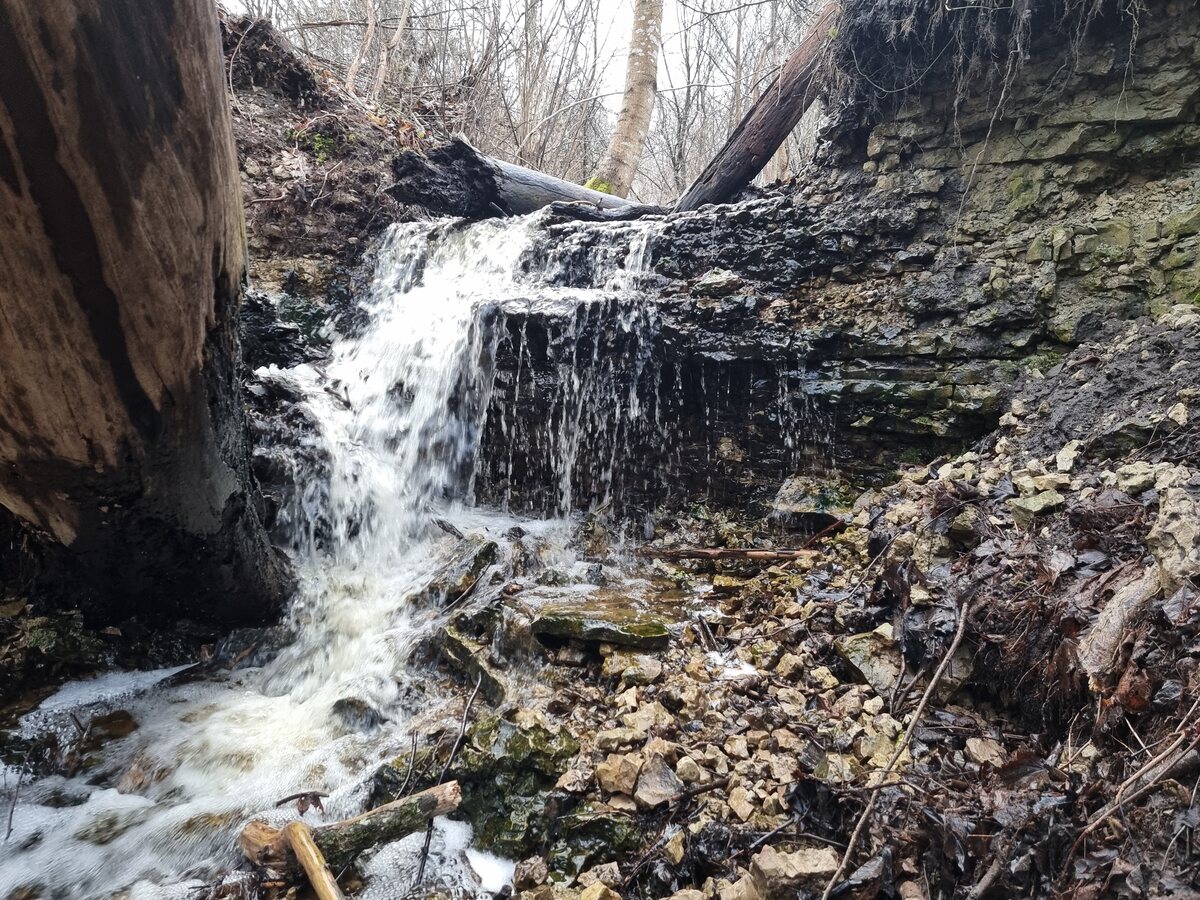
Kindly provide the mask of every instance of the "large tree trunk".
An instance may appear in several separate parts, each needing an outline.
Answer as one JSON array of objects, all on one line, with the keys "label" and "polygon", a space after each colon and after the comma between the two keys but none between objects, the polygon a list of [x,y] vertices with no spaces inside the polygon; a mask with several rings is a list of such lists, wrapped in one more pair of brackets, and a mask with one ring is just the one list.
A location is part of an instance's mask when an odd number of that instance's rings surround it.
[{"label": "large tree trunk", "polygon": [[817,97],[816,74],[833,34],[832,30],[840,9],[836,0],[831,0],[822,7],[807,35],[785,63],[777,77],[754,104],[731,134],[724,146],[675,205],[675,212],[697,209],[704,204],[727,202],[752,181],[769,161]]},{"label": "large tree trunk", "polygon": [[70,551],[90,594],[79,599],[108,614],[184,612],[210,618],[257,619],[280,601],[290,585],[286,564],[268,544],[256,509],[237,376],[236,320],[245,268],[245,239],[237,169],[215,17],[210,0],[0,0],[0,406],[0,503]]},{"label": "large tree trunk", "polygon": [[401,202],[419,205],[436,213],[473,219],[526,214],[556,203],[579,204],[580,208],[631,216],[652,210],[625,199],[594,190],[481,154],[464,140],[456,139],[423,155],[410,150],[402,153],[392,162],[394,183],[387,191]]},{"label": "large tree trunk", "polygon": [[607,151],[588,186],[621,197],[627,197],[632,187],[650,127],[656,90],[659,38],[663,14],[663,0],[634,0],[634,13],[622,107]]}]

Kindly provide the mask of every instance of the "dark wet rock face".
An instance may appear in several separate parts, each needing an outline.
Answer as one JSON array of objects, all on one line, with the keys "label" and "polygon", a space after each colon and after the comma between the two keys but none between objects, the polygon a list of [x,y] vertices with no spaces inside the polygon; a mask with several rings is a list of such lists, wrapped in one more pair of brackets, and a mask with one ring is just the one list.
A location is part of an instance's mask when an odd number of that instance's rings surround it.
[{"label": "dark wet rock face", "polygon": [[[561,435],[562,412],[581,398],[564,393],[562,372],[576,372],[587,391],[637,399],[640,414],[627,423],[596,421],[587,429],[571,482],[580,506],[614,495],[643,506],[680,494],[734,504],[767,497],[789,474],[837,469],[859,481],[885,479],[902,463],[959,452],[996,427],[1016,381],[1053,371],[1075,347],[1104,335],[1114,321],[1166,315],[1174,306],[1200,302],[1200,180],[1190,148],[1200,142],[1196,97],[1200,63],[1190,45],[1171,36],[1167,16],[1141,21],[1136,78],[1127,79],[1104,29],[1079,51],[1087,64],[1065,77],[1054,54],[1031,58],[1017,79],[1005,114],[995,118],[992,98],[956,98],[953,89],[924,89],[878,125],[846,129],[791,192],[679,216],[657,224],[645,243],[636,301],[567,314],[548,309],[510,310],[498,351],[496,385],[482,455],[480,498],[536,511],[564,505],[545,462]],[[528,265],[559,285],[595,287],[629,256],[639,232],[570,222],[551,224]]]}]

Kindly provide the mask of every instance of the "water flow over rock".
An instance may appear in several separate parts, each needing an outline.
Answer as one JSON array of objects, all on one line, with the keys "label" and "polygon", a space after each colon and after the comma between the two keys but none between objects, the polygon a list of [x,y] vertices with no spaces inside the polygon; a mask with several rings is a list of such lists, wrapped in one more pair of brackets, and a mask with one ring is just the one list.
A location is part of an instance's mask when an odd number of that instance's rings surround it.
[{"label": "water flow over rock", "polygon": [[[650,359],[653,314],[636,305],[628,288],[646,242],[616,237],[607,258],[594,258],[601,288],[550,287],[543,266],[531,264],[532,224],[520,220],[466,226],[456,223],[398,226],[388,235],[357,333],[335,342],[328,365],[262,372],[303,407],[301,445],[291,462],[298,484],[286,516],[303,583],[285,625],[192,669],[112,676],[93,685],[72,685],[23,718],[16,741],[29,747],[40,777],[24,785],[0,866],[0,896],[25,887],[43,895],[81,896],[213,877],[236,861],[233,838],[244,821],[257,816],[279,825],[297,813],[275,801],[299,791],[325,791],[325,820],[357,814],[366,798],[366,775],[407,744],[406,722],[432,689],[404,672],[409,650],[440,614],[429,584],[462,547],[455,530],[477,534],[490,553],[463,569],[473,581],[510,562],[503,536],[517,520],[472,507],[481,436],[488,418],[496,356],[512,311],[547,310],[567,323],[587,323],[627,349],[609,359],[604,343],[574,344],[578,324],[565,328],[560,345],[558,403],[535,435],[511,434],[512,453],[535,458],[550,487],[546,511],[565,514],[585,498],[610,497],[613,465],[602,465],[583,486],[576,481],[580,458],[613,460],[644,417],[639,388]],[[442,829],[430,878],[471,893],[460,831]],[[537,520],[521,524],[568,565],[565,523]],[[397,879],[408,873],[416,848],[392,851],[385,868]],[[590,353],[593,366],[576,372],[578,355]],[[106,727],[115,711],[122,728]]]}]

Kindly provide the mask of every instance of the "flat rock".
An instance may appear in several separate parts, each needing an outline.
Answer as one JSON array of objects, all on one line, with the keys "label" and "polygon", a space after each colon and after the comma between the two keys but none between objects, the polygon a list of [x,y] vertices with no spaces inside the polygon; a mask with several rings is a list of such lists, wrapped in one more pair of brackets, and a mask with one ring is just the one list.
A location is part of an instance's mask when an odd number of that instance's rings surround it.
[{"label": "flat rock", "polygon": [[782,897],[795,896],[799,888],[807,887],[813,888],[828,880],[838,869],[840,857],[832,847],[817,847],[804,849],[789,853],[783,853],[768,845],[751,860],[750,873],[758,892],[764,897]]},{"label": "flat rock", "polygon": [[641,649],[663,649],[669,644],[670,633],[666,625],[661,621],[643,617],[629,610],[619,611],[608,609],[599,610],[582,608],[574,609],[567,607],[546,607],[541,610],[532,622],[531,629],[534,634],[573,639],[587,642],[608,643]]},{"label": "flat rock", "polygon": [[1014,522],[1019,526],[1029,528],[1037,517],[1050,514],[1063,506],[1066,498],[1055,490],[1046,490],[1031,496],[1016,498],[1008,500],[1007,504],[1013,516]]}]

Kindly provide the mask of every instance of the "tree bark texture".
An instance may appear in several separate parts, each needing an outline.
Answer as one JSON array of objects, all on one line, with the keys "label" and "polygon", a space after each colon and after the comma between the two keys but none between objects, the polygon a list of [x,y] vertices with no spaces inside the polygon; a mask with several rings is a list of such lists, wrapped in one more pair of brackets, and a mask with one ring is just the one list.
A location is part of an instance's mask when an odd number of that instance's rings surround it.
[{"label": "tree bark texture", "polygon": [[732,133],[724,146],[675,205],[675,212],[694,210],[706,204],[728,202],[757,176],[817,98],[818,87],[815,77],[831,41],[840,6],[835,0],[830,0],[821,9],[808,33],[788,59],[772,83],[752,106]]},{"label": "tree bark texture", "polygon": [[581,203],[600,210],[634,210],[636,205],[625,199],[589,189],[530,169],[485,156],[460,139],[434,149],[427,156],[413,151],[404,151],[393,162],[394,185],[387,191],[400,202],[419,205],[437,213],[475,219],[530,213],[556,202]]},{"label": "tree bark texture", "polygon": [[88,590],[81,605],[108,613],[179,614],[234,620],[257,619],[279,602],[290,587],[286,563],[268,544],[256,508],[237,373],[239,358],[236,323],[245,268],[245,238],[237,170],[215,17],[210,0],[0,0],[0,278],[0,503],[69,551]]},{"label": "tree bark texture", "polygon": [[616,196],[627,198],[635,178],[651,123],[657,83],[658,52],[663,11],[663,0],[635,0],[633,21],[622,106],[609,146],[588,185]]},{"label": "tree bark texture", "polygon": [[[364,851],[398,840],[423,828],[431,819],[457,811],[462,799],[461,788],[457,781],[450,781],[368,811],[353,818],[313,829],[310,836],[324,859],[334,871],[343,871]],[[238,841],[245,857],[254,864],[293,869],[296,862],[292,847],[284,831],[254,819],[244,827]]]}]

